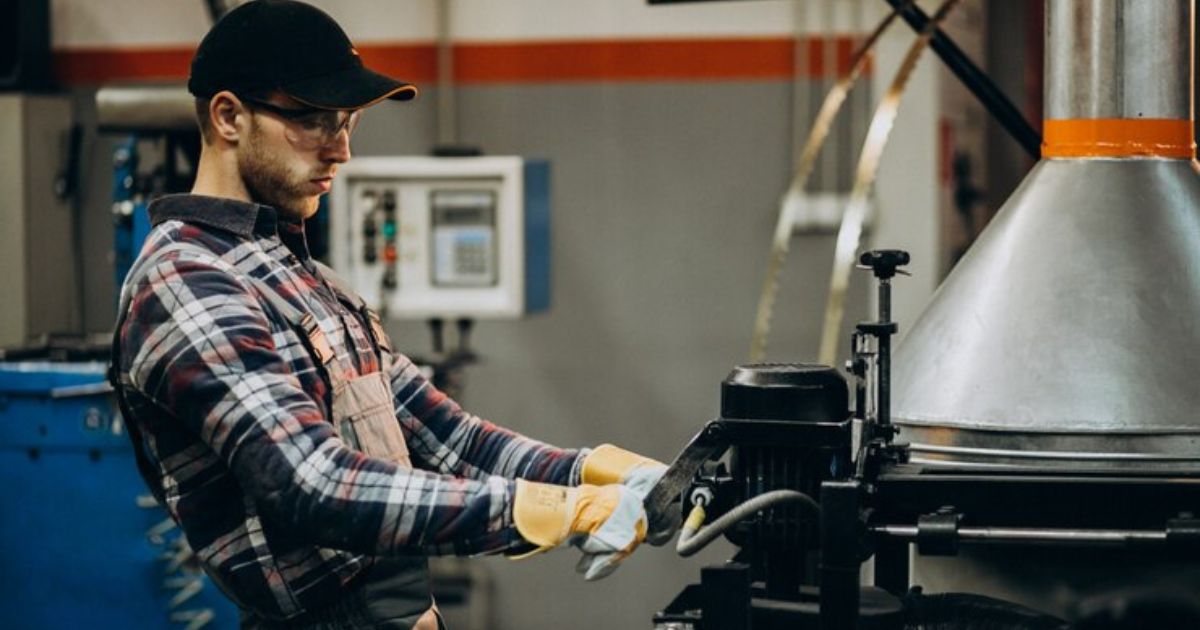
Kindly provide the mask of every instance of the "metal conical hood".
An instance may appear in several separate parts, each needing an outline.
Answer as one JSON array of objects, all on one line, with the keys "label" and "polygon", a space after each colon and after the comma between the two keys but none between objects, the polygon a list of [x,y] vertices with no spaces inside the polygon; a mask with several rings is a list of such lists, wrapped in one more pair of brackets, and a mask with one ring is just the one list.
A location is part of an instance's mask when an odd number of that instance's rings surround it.
[{"label": "metal conical hood", "polygon": [[903,429],[899,440],[912,443],[914,461],[947,465],[1055,469],[1162,469],[1200,471],[1200,171],[1194,159],[1190,118],[1191,1],[1184,0],[1114,3],[1083,0],[1049,0],[1047,7],[1047,116],[1045,157],[1032,171],[944,283],[894,355],[893,419]]},{"label": "metal conical hood", "polygon": [[1200,232],[1200,177],[1193,162],[1174,160],[1044,160],[1027,178],[935,295],[932,302],[895,353],[893,415],[918,458],[1030,466],[1069,464],[1100,466],[1175,462],[1200,468]]}]

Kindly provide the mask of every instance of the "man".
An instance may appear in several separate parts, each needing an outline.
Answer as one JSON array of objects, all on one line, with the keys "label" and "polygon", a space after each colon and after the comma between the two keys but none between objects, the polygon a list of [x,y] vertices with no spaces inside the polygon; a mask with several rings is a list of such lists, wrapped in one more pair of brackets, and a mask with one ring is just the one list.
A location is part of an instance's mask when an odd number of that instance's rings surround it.
[{"label": "man", "polygon": [[431,385],[407,357],[394,352],[375,315],[307,251],[303,228],[340,164],[350,159],[349,140],[363,108],[386,99],[410,100],[417,89],[366,69],[342,29],[323,12],[293,0],[254,0],[228,13],[203,39],[192,62],[189,90],[195,95],[203,147],[192,194],[162,197],[149,207],[154,228],[124,284],[114,343],[113,377],[146,482],[180,526],[211,578],[243,610],[243,626],[435,628],[442,626],[428,588],[426,554],[527,553],[571,542],[584,551],[579,567],[589,580],[608,574],[647,534],[641,499],[663,472],[664,465],[606,444],[593,450],[560,450],[471,416]]}]

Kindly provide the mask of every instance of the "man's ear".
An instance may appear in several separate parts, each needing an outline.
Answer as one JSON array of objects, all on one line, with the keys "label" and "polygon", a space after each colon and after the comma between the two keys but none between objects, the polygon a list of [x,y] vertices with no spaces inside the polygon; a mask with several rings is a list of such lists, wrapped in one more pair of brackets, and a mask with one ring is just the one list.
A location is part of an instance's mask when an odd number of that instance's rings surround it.
[{"label": "man's ear", "polygon": [[220,91],[209,100],[209,114],[211,122],[213,135],[221,138],[232,145],[237,143],[244,128],[239,125],[239,117],[244,116],[245,109],[241,102],[231,91]]}]

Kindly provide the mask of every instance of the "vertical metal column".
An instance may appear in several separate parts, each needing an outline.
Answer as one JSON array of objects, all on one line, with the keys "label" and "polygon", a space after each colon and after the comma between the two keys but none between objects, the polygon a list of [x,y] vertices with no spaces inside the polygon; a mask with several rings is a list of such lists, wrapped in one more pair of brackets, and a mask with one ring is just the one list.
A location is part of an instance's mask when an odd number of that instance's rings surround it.
[{"label": "vertical metal column", "polygon": [[821,493],[821,573],[820,630],[856,630],[858,617],[860,590],[859,579],[861,564],[859,556],[858,515],[861,487],[858,481],[829,481],[822,484]]},{"label": "vertical metal column", "polygon": [[[876,420],[880,426],[888,426],[891,421],[890,387],[891,379],[891,333],[883,333],[878,335],[878,398],[877,416]],[[880,276],[878,290],[879,326],[891,323],[891,278]]]},{"label": "vertical metal column", "polygon": [[1046,119],[1191,119],[1191,52],[1193,0],[1156,0],[1132,2],[1116,0],[1048,0],[1046,7],[1045,114]]},{"label": "vertical metal column", "polygon": [[910,555],[910,544],[906,542],[890,541],[880,541],[876,546],[874,570],[874,584],[896,596],[902,596],[909,589]]}]

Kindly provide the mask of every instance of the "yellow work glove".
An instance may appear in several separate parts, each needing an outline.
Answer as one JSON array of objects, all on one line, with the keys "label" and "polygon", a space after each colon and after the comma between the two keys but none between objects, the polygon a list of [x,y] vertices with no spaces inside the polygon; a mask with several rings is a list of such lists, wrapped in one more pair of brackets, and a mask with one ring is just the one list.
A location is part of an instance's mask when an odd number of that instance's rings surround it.
[{"label": "yellow work glove", "polygon": [[584,554],[576,569],[588,580],[600,579],[611,573],[621,561],[636,549],[646,535],[646,519],[640,495],[621,485],[583,485],[571,487],[517,480],[513,508],[513,518],[518,531],[524,539],[543,551],[568,542],[580,549]]},{"label": "yellow work glove", "polygon": [[[602,444],[591,451],[584,460],[582,469],[581,482],[585,484],[621,484],[636,492],[643,501],[668,468],[666,465],[653,459],[628,451],[610,444]],[[649,531],[646,537],[647,541],[654,545],[662,545],[669,541],[678,530],[681,518],[678,512],[673,511],[659,522],[653,523],[654,528]]]}]

